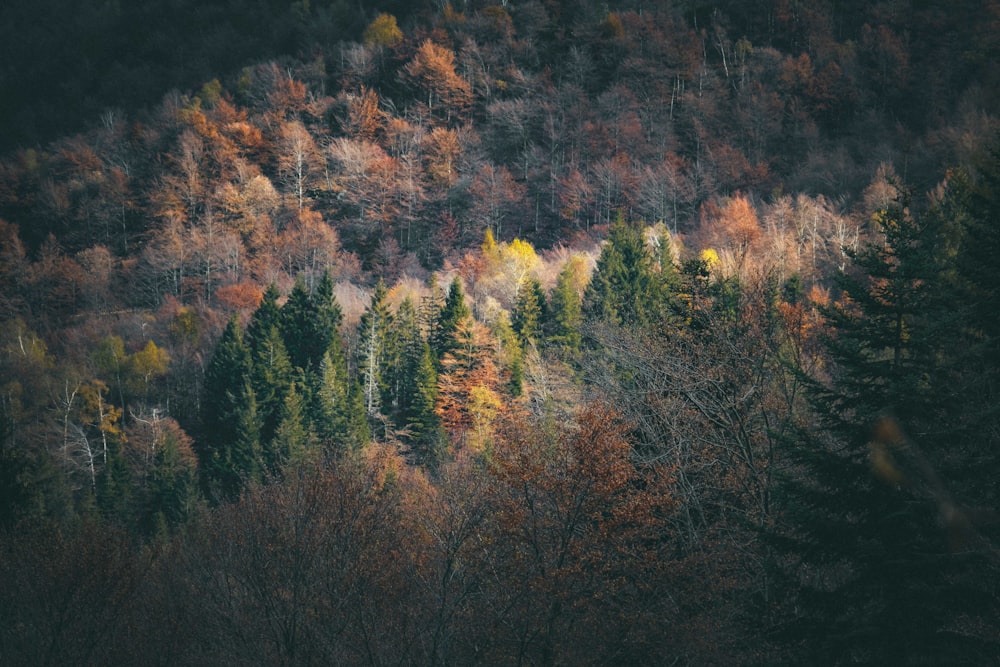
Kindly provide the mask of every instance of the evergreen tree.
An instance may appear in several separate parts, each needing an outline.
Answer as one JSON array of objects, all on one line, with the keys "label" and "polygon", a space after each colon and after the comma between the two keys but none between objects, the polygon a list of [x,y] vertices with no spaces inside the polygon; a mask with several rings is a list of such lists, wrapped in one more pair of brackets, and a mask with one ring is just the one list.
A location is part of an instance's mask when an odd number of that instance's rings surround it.
[{"label": "evergreen tree", "polygon": [[359,451],[371,442],[372,438],[371,430],[365,409],[365,394],[360,381],[353,382],[347,397],[347,403],[345,413],[345,426],[344,447],[349,452]]},{"label": "evergreen tree", "polygon": [[247,377],[232,400],[237,410],[230,416],[235,428],[235,439],[225,453],[224,464],[220,476],[222,494],[231,499],[237,498],[247,484],[262,482],[265,469],[263,451],[260,438],[261,424],[256,398],[249,379]]},{"label": "evergreen tree", "polygon": [[283,403],[292,381],[293,369],[281,335],[277,327],[272,326],[266,336],[252,350],[252,371],[251,376],[252,384],[257,400],[261,423],[261,441],[266,445],[273,437],[279,420]]},{"label": "evergreen tree", "polygon": [[249,350],[244,343],[238,322],[235,317],[230,320],[217,345],[206,371],[203,385],[202,418],[202,428],[198,451],[202,469],[208,477],[207,482],[214,486],[222,472],[221,468],[226,460],[226,452],[237,439],[237,428],[232,416],[242,413],[246,407],[239,402],[244,398],[243,385],[250,377],[252,368]]},{"label": "evergreen tree", "polygon": [[308,462],[312,437],[306,423],[303,398],[296,388],[294,381],[286,393],[283,403],[279,422],[275,433],[268,463],[273,475],[280,474],[287,466],[298,467]]},{"label": "evergreen tree", "polygon": [[561,270],[551,296],[551,312],[548,341],[552,344],[571,353],[579,351],[582,341],[581,330],[583,322],[582,300],[575,286],[577,269],[573,261],[569,259]]},{"label": "evergreen tree", "polygon": [[187,436],[174,424],[175,428],[168,428],[158,446],[152,468],[148,474],[146,484],[145,527],[148,532],[156,532],[160,526],[170,527],[182,524],[194,514],[201,502],[197,484],[197,466],[192,456]]},{"label": "evergreen tree", "polygon": [[658,278],[653,269],[653,260],[638,228],[626,224],[619,218],[612,226],[597,263],[596,270],[584,296],[583,311],[588,318],[611,324],[631,326],[643,326],[657,320],[657,315],[661,309],[662,295]]},{"label": "evergreen tree", "polygon": [[280,294],[275,284],[271,282],[264,292],[262,301],[253,314],[248,324],[244,337],[245,342],[250,350],[252,356],[258,355],[261,348],[268,339],[272,328],[281,329],[281,311],[277,303]]},{"label": "evergreen tree", "polygon": [[418,463],[434,468],[440,463],[445,439],[439,419],[435,411],[438,390],[437,386],[438,378],[434,356],[426,342],[422,342],[418,361],[413,373],[412,394],[407,404],[403,419],[409,431],[410,448]]},{"label": "evergreen tree", "polygon": [[[313,359],[314,350],[319,344],[316,339],[317,317],[317,309],[301,276],[296,282],[290,295],[281,310],[281,334],[293,367],[308,370]],[[322,357],[321,353],[315,360],[317,365]]]},{"label": "evergreen tree", "polygon": [[132,482],[128,467],[118,438],[108,438],[107,443],[107,450],[104,465],[96,477],[95,484],[95,494],[98,509],[105,518],[127,523],[130,519],[132,499]]},{"label": "evergreen tree", "polygon": [[344,352],[339,330],[343,317],[342,311],[334,293],[334,284],[330,272],[326,271],[316,288],[313,300],[315,310],[314,329],[316,340],[315,347],[309,351],[310,358],[314,360],[317,366],[325,354],[330,353],[335,360],[343,358]]},{"label": "evergreen tree", "polygon": [[536,344],[542,339],[542,332],[548,318],[548,310],[544,292],[539,281],[535,278],[531,278],[518,295],[511,314],[511,325],[517,335],[522,346],[530,344]]},{"label": "evergreen tree", "polygon": [[314,433],[324,447],[341,447],[348,437],[350,419],[348,414],[351,407],[349,400],[351,388],[346,366],[342,358],[336,359],[332,352],[328,352],[321,362],[318,372],[312,377],[313,385],[307,415],[307,419]]},{"label": "evergreen tree", "polygon": [[472,314],[465,302],[465,297],[461,279],[456,276],[450,285],[444,305],[433,320],[429,338],[429,343],[440,365],[440,360],[456,346],[455,335],[460,321]]},{"label": "evergreen tree", "polygon": [[400,305],[395,315],[393,325],[388,333],[386,359],[386,383],[387,391],[383,400],[383,408],[389,411],[398,426],[404,426],[404,416],[408,411],[413,398],[416,369],[419,365],[424,342],[421,332],[419,317],[412,301],[408,296]]},{"label": "evergreen tree", "polygon": [[903,202],[876,217],[880,240],[853,254],[855,272],[841,276],[842,299],[824,311],[832,331],[827,346],[835,367],[829,384],[813,383],[813,403],[824,429],[791,452],[803,474],[788,483],[790,529],[775,543],[798,563],[795,585],[797,613],[784,627],[786,640],[803,651],[792,659],[804,662],[886,664],[980,663],[991,651],[958,621],[968,612],[960,606],[983,597],[969,586],[969,555],[950,552],[947,531],[938,523],[950,501],[942,495],[934,464],[950,445],[950,417],[942,400],[950,388],[939,384],[941,365],[946,364],[948,343],[937,323],[947,318],[940,295],[954,253],[947,252],[946,220],[936,215],[914,217]]},{"label": "evergreen tree", "polygon": [[370,304],[362,316],[358,329],[358,348],[357,367],[364,394],[365,413],[374,426],[381,420],[383,395],[387,393],[387,385],[385,375],[385,366],[391,327],[393,318],[386,301],[387,292],[384,282],[380,280],[374,291]]}]

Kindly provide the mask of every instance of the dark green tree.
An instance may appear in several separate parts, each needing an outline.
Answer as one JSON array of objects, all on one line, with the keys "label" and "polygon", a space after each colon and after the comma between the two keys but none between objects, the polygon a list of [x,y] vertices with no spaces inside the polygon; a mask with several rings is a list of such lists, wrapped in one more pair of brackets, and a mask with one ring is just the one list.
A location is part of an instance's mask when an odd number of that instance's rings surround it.
[{"label": "dark green tree", "polygon": [[197,465],[190,447],[190,439],[173,421],[168,421],[155,455],[153,465],[147,476],[143,526],[149,534],[163,529],[181,525],[194,515],[201,504],[201,497],[198,490]]},{"label": "dark green tree", "polygon": [[531,278],[528,282],[519,292],[511,314],[511,325],[517,335],[522,346],[530,344],[536,344],[541,341],[543,329],[548,321],[548,308],[544,292],[540,283],[536,278]]},{"label": "dark green tree", "polygon": [[330,351],[324,356],[317,373],[312,376],[313,385],[307,411],[307,419],[313,432],[324,449],[336,451],[343,445],[348,435],[350,419],[348,413],[350,409],[349,398],[352,384],[349,379],[346,365],[342,357],[338,359]]},{"label": "dark green tree", "polygon": [[202,392],[202,426],[199,442],[198,453],[203,471],[212,476],[215,465],[225,456],[224,452],[236,439],[236,429],[231,417],[242,410],[236,402],[240,396],[244,381],[250,377],[252,367],[250,353],[243,340],[241,330],[235,316],[228,323],[214,351],[211,361],[206,369]]},{"label": "dark green tree", "polygon": [[308,370],[313,361],[317,366],[322,357],[322,353],[315,357],[315,350],[322,345],[317,339],[318,314],[317,309],[303,279],[300,277],[296,282],[286,302],[281,309],[281,335],[293,367]]},{"label": "dark green tree", "polygon": [[230,416],[235,429],[235,439],[226,451],[220,475],[221,489],[225,497],[232,499],[237,498],[247,484],[260,483],[263,479],[265,464],[261,438],[261,422],[256,399],[250,380],[246,378],[233,397],[233,402],[237,410]]},{"label": "dark green tree", "polygon": [[387,291],[385,284],[380,280],[375,289],[368,307],[362,316],[358,328],[358,344],[356,364],[364,396],[365,412],[373,426],[380,426],[384,417],[382,408],[383,400],[389,389],[386,366],[389,354],[390,333],[393,325],[393,316],[386,301]]},{"label": "dark green tree", "polygon": [[572,353],[578,351],[582,343],[581,331],[583,320],[582,300],[575,286],[577,268],[572,261],[567,261],[559,273],[556,284],[551,295],[551,312],[548,339],[549,344]]},{"label": "dark green tree", "polygon": [[584,296],[583,305],[584,314],[590,319],[610,324],[629,326],[644,326],[657,320],[662,308],[662,292],[658,275],[654,268],[653,259],[638,228],[627,224],[619,218],[612,226],[597,263],[595,272]]},{"label": "dark green tree", "polygon": [[428,341],[433,352],[436,356],[438,365],[443,357],[457,345],[454,335],[461,320],[471,314],[465,300],[461,279],[456,276],[450,285],[444,305],[433,319]]},{"label": "dark green tree", "polygon": [[308,463],[313,439],[306,422],[305,403],[294,382],[293,382],[286,393],[275,434],[270,450],[270,458],[268,462],[271,474],[280,475],[288,466],[297,467]]},{"label": "dark green tree", "polygon": [[423,341],[418,363],[413,374],[413,392],[407,406],[403,419],[409,431],[410,448],[417,462],[435,468],[441,461],[447,440],[435,410],[438,390],[436,365],[434,356],[428,344]]},{"label": "dark green tree", "polygon": [[281,335],[277,327],[272,326],[265,337],[251,348],[252,360],[251,379],[258,405],[261,423],[261,443],[269,443],[275,433],[284,401],[292,382],[293,369]]},{"label": "dark green tree", "polygon": [[281,330],[281,310],[277,304],[280,294],[275,284],[271,282],[265,290],[260,304],[253,314],[247,326],[244,338],[252,356],[258,354],[260,349],[268,341],[272,327]]},{"label": "dark green tree", "polygon": [[798,566],[793,569],[796,610],[782,627],[794,661],[831,664],[980,664],[997,651],[960,620],[996,601],[995,594],[978,589],[969,569],[977,559],[971,552],[954,550],[949,514],[955,510],[938,465],[954,452],[951,434],[956,416],[948,407],[949,387],[940,381],[948,375],[951,319],[943,295],[953,263],[951,220],[939,214],[913,215],[905,200],[876,216],[877,239],[852,255],[854,266],[838,281],[843,296],[824,312],[831,332],[826,344],[833,364],[829,381],[812,383],[812,401],[821,426],[790,452],[801,472],[787,484],[789,527],[775,545]]}]

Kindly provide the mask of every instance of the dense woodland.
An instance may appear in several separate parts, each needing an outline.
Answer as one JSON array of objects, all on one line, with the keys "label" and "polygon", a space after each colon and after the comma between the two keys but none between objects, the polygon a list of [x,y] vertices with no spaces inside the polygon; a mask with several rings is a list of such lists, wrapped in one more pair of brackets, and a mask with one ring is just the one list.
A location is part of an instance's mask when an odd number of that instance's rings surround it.
[{"label": "dense woodland", "polygon": [[1000,316],[1000,116],[1000,4],[988,1],[522,2],[345,3],[334,0],[127,3],[46,1],[0,7],[0,434],[0,662],[7,664],[748,664],[1000,664]]}]

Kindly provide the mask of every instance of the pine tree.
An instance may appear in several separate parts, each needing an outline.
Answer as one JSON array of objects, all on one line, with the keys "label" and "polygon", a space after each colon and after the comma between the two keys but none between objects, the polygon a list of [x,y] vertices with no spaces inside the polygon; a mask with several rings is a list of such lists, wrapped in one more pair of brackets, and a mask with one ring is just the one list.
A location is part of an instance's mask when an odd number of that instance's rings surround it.
[{"label": "pine tree", "polygon": [[511,315],[511,324],[520,341],[521,345],[536,344],[541,340],[543,329],[548,319],[548,310],[544,292],[539,281],[532,277],[518,294]]},{"label": "pine tree", "polygon": [[303,398],[293,382],[286,393],[272,445],[268,464],[272,474],[279,475],[289,466],[298,467],[309,461],[312,437],[306,423]]},{"label": "pine tree", "polygon": [[292,382],[293,369],[281,335],[277,327],[272,326],[265,336],[252,349],[252,366],[251,381],[257,400],[261,423],[261,441],[266,445],[273,437],[279,420],[283,402]]},{"label": "pine tree", "polygon": [[[315,334],[317,325],[317,311],[303,279],[300,277],[296,282],[285,304],[281,309],[281,334],[293,367],[308,370],[313,359],[314,348],[318,346]],[[322,358],[321,354],[316,363]]]},{"label": "pine tree", "polygon": [[406,426],[403,422],[413,398],[415,373],[419,365],[424,341],[422,336],[418,314],[412,301],[408,296],[400,305],[394,317],[394,323],[387,335],[386,370],[386,393],[383,399],[383,409],[387,411],[398,426]]},{"label": "pine tree", "polygon": [[225,457],[225,451],[237,439],[236,428],[231,416],[242,412],[242,407],[236,402],[241,398],[244,381],[250,377],[252,367],[250,353],[243,340],[239,325],[235,317],[230,320],[217,345],[206,371],[202,392],[202,428],[198,451],[202,469],[209,475],[210,481],[218,474],[217,467]]},{"label": "pine tree", "polygon": [[237,498],[247,484],[262,482],[265,469],[263,451],[260,437],[261,423],[255,395],[250,381],[247,377],[232,400],[237,410],[230,416],[235,428],[235,439],[225,452],[224,463],[220,476],[222,484],[221,489],[224,496],[233,499]]},{"label": "pine tree", "polygon": [[264,292],[262,301],[252,316],[245,332],[244,339],[253,356],[257,355],[269,337],[272,328],[277,328],[280,332],[281,322],[281,311],[276,302],[280,295],[275,284],[271,282]]},{"label": "pine tree", "polygon": [[413,374],[413,389],[403,419],[409,430],[410,449],[415,455],[416,461],[433,469],[441,462],[445,439],[439,418],[435,412],[438,389],[438,378],[434,357],[427,342],[422,342],[420,350],[419,360]]},{"label": "pine tree", "polygon": [[964,613],[960,601],[978,597],[968,587],[968,556],[949,552],[948,533],[938,522],[948,504],[932,464],[949,446],[949,415],[941,399],[950,389],[938,382],[949,344],[938,324],[946,315],[940,295],[954,253],[947,252],[946,219],[937,215],[913,216],[902,202],[876,217],[877,230],[883,238],[852,254],[856,271],[840,277],[843,298],[823,312],[832,331],[827,346],[835,366],[829,384],[813,383],[812,399],[823,430],[809,436],[791,453],[803,472],[787,484],[791,525],[775,544],[798,562],[795,585],[797,613],[784,627],[786,640],[802,650],[793,657],[802,662],[889,664],[977,663],[990,653],[958,620]]},{"label": "pine tree", "polygon": [[610,324],[632,326],[643,326],[656,320],[661,307],[661,293],[657,276],[653,269],[652,258],[638,229],[625,223],[619,218],[612,226],[606,243],[598,260],[595,273],[584,295],[583,311],[588,318]]},{"label": "pine tree", "polygon": [[342,359],[336,362],[329,352],[323,359],[317,373],[311,376],[312,384],[306,418],[319,442],[327,450],[331,449],[335,450],[342,446],[347,434],[348,428],[347,423],[348,397],[351,390],[351,384],[348,378],[347,368]]},{"label": "pine tree", "polygon": [[310,350],[310,358],[314,360],[317,366],[325,354],[330,353],[335,360],[343,358],[344,352],[339,330],[343,318],[342,311],[334,293],[334,284],[330,272],[326,271],[316,288],[313,300],[315,310],[314,331],[316,342],[314,349]]},{"label": "pine tree", "polygon": [[381,421],[383,396],[387,391],[385,374],[389,339],[393,318],[386,301],[387,291],[384,282],[380,280],[376,287],[368,307],[362,316],[358,329],[358,348],[357,367],[364,394],[365,412],[372,424],[376,425]]},{"label": "pine tree", "polygon": [[551,313],[548,339],[549,343],[571,353],[578,351],[582,343],[581,329],[583,322],[582,300],[576,288],[577,276],[577,268],[572,259],[564,265],[559,274],[551,296]]},{"label": "pine tree", "polygon": [[461,280],[457,275],[450,285],[445,303],[433,321],[429,337],[429,343],[438,360],[439,365],[442,358],[455,347],[456,343],[454,335],[457,330],[460,321],[471,315],[466,302]]}]

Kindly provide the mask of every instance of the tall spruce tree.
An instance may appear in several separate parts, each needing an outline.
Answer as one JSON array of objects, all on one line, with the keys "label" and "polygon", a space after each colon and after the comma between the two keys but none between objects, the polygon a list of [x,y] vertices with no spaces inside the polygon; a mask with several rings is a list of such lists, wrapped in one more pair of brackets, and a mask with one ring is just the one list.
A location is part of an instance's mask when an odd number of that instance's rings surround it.
[{"label": "tall spruce tree", "polygon": [[794,562],[795,612],[780,629],[793,662],[835,664],[978,664],[991,654],[986,642],[966,625],[967,601],[981,608],[983,594],[970,588],[969,556],[950,549],[948,527],[942,525],[951,505],[934,465],[948,456],[950,415],[943,400],[950,389],[940,383],[950,344],[941,321],[949,319],[941,292],[955,255],[948,251],[948,220],[942,215],[913,216],[904,200],[875,217],[878,239],[852,255],[854,267],[838,281],[844,297],[824,311],[831,332],[826,344],[833,364],[830,381],[812,383],[812,401],[821,426],[790,452],[801,469],[786,487],[790,525],[774,544]]},{"label": "tall spruce tree", "polygon": [[531,278],[518,293],[511,315],[511,325],[517,335],[522,346],[539,343],[542,338],[542,333],[548,319],[548,306],[543,289],[537,278]]},{"label": "tall spruce tree", "polygon": [[436,357],[439,368],[441,359],[456,347],[455,335],[460,321],[471,314],[466,302],[461,280],[457,275],[450,284],[448,293],[444,304],[432,321],[429,337],[429,344]]},{"label": "tall spruce tree", "polygon": [[548,329],[548,342],[553,345],[572,354],[579,351],[582,341],[581,331],[583,320],[582,300],[575,286],[577,268],[571,259],[565,263],[558,276],[556,284],[551,295],[551,308],[550,323]]},{"label": "tall spruce tree", "polygon": [[386,300],[387,290],[384,282],[380,280],[375,289],[368,307],[362,316],[358,328],[358,345],[356,365],[364,394],[365,412],[373,426],[379,424],[383,415],[382,406],[384,396],[387,392],[386,366],[390,332],[392,327],[393,317]]},{"label": "tall spruce tree", "polygon": [[311,361],[317,364],[322,357],[314,358],[314,351],[319,344],[316,337],[317,317],[317,309],[303,279],[300,277],[296,282],[286,302],[281,309],[281,334],[293,367],[308,370],[311,366]]},{"label": "tall spruce tree", "polygon": [[293,369],[281,335],[276,326],[271,326],[266,335],[251,349],[252,359],[251,383],[257,400],[261,423],[261,440],[266,446],[274,436],[284,401],[292,382]]},{"label": "tall spruce tree", "polygon": [[595,272],[584,296],[583,310],[588,318],[609,324],[629,326],[643,326],[655,321],[660,310],[662,297],[659,280],[653,266],[653,260],[639,230],[619,218],[611,227],[607,241],[598,260]]},{"label": "tall spruce tree", "polygon": [[230,449],[239,437],[238,423],[234,418],[244,413],[248,408],[245,402],[249,397],[243,390],[245,382],[249,381],[252,369],[250,352],[243,340],[241,328],[234,316],[228,323],[215,349],[206,371],[203,385],[202,418],[202,428],[197,449],[209,497],[217,497],[223,477],[229,477],[227,470]]}]

